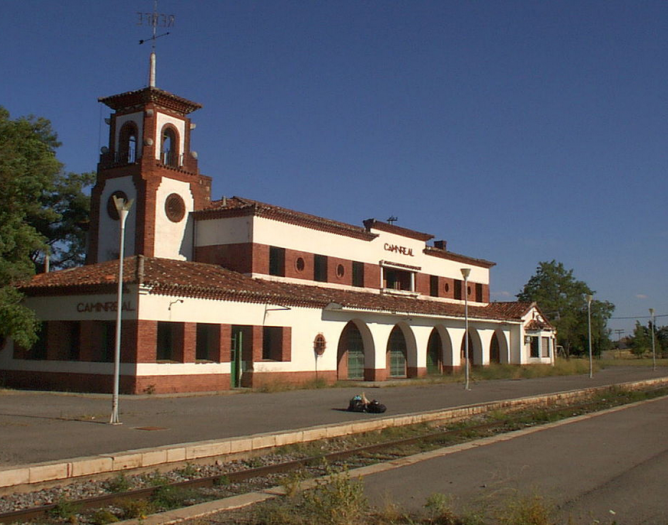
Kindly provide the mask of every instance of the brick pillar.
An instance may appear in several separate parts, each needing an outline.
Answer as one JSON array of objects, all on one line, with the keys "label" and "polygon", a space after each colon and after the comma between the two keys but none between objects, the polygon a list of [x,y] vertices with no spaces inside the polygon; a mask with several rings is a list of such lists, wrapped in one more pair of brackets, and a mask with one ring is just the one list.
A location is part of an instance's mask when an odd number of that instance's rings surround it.
[{"label": "brick pillar", "polygon": [[196,343],[197,323],[182,323],[182,331],[183,335],[182,339],[183,343],[182,350],[182,362],[187,363],[194,363],[196,360]]},{"label": "brick pillar", "polygon": [[48,321],[43,323],[46,337],[46,360],[57,360],[61,359],[61,349],[63,345],[64,333],[63,321]]},{"label": "brick pillar", "polygon": [[157,321],[139,320],[137,328],[136,361],[138,363],[156,363],[157,332]]},{"label": "brick pillar", "polygon": [[93,361],[94,348],[95,344],[95,339],[94,335],[95,331],[94,325],[94,321],[87,320],[81,321],[80,344],[80,351],[79,360],[85,362]]},{"label": "brick pillar", "polygon": [[263,326],[252,326],[251,333],[251,362],[257,362],[262,360],[263,348]]},{"label": "brick pillar", "polygon": [[213,356],[216,362],[231,362],[232,332],[232,325],[223,324],[219,326],[219,331],[218,350],[217,355]]},{"label": "brick pillar", "polygon": [[138,321],[136,320],[125,320],[122,322],[121,343],[121,362],[132,363],[137,361]]},{"label": "brick pillar", "polygon": [[282,332],[282,342],[281,340],[282,348],[282,355],[281,360],[287,362],[291,361],[291,349],[292,351],[291,342],[291,327],[283,327]]}]

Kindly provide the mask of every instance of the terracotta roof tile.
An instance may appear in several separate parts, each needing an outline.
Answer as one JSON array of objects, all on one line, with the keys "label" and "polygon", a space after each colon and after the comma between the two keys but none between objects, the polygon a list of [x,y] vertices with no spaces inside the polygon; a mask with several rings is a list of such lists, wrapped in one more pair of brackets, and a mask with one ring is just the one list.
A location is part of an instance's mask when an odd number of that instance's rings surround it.
[{"label": "terracotta roof tile", "polygon": [[190,113],[202,107],[202,105],[158,88],[154,87],[147,87],[142,89],[122,93],[106,97],[101,97],[97,100],[115,110],[119,110],[152,102],[164,107],[178,111],[184,114]]},{"label": "terracotta roof tile", "polygon": [[[254,278],[211,264],[138,256],[133,256],[124,260],[124,282],[144,285],[154,294],[227,300],[241,302],[278,304],[286,306],[300,306],[321,309],[332,303],[339,304],[344,308],[408,314],[464,317],[464,305],[444,302],[423,297],[419,298],[360,291],[334,289],[314,285],[286,283]],[[114,290],[117,282],[118,261],[109,261],[103,263],[38,275],[20,288],[29,296],[56,295],[71,293],[108,293]],[[473,318],[496,320],[518,320],[532,305],[528,303],[492,303],[487,306],[469,306],[469,315]]]}]

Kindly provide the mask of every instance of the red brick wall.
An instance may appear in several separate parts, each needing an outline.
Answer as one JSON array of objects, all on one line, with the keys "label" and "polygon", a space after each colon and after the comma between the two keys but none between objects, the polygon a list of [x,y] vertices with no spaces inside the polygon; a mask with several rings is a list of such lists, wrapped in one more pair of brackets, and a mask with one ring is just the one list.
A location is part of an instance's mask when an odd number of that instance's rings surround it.
[{"label": "red brick wall", "polygon": [[[230,390],[230,378],[228,374],[198,374],[196,375],[157,376],[120,376],[120,394],[141,394],[152,393],[156,394],[190,392],[209,392]],[[37,390],[45,390],[79,392],[111,393],[113,389],[113,374],[106,375],[44,372],[10,371],[3,371],[3,378],[7,386],[15,388],[27,388]]]},{"label": "red brick wall", "polygon": [[386,369],[377,369],[365,368],[364,373],[364,381],[384,381],[388,379],[389,374]]},{"label": "red brick wall", "polygon": [[253,245],[249,243],[236,244],[195,247],[194,260],[200,262],[219,265],[232,270],[242,273],[251,273],[253,270],[253,263],[252,259],[253,253]]},{"label": "red brick wall", "polygon": [[364,265],[364,286],[367,288],[372,288],[379,289],[380,286],[381,270],[380,266],[366,263]]},{"label": "red brick wall", "polygon": [[231,362],[231,349],[232,327],[231,325],[219,325],[220,330],[219,333],[219,352],[216,361],[221,362]]},{"label": "red brick wall", "polygon": [[311,381],[318,380],[332,384],[337,381],[336,372],[332,371],[320,371],[316,374],[315,369],[313,371],[293,372],[263,372],[247,371],[244,375],[244,383],[248,382],[248,386],[256,388],[285,385],[295,385],[307,383]]},{"label": "red brick wall", "polygon": [[419,272],[416,276],[416,291],[424,295],[430,296],[430,275],[424,274]]},{"label": "red brick wall", "polygon": [[[239,244],[220,245],[199,247],[195,248],[195,261],[220,265],[226,268],[243,273],[255,273],[269,275],[269,245],[243,243]],[[285,277],[310,281],[314,280],[314,254],[301,251],[285,249]],[[352,260],[333,257],[328,257],[327,282],[352,286]],[[378,265],[364,263],[364,288],[378,289],[380,285],[381,269]],[[439,276],[438,297],[454,299],[454,279]],[[426,296],[430,296],[430,275],[422,273],[416,273],[416,291]],[[489,302],[489,285],[483,285],[483,302]],[[301,272],[297,268],[297,262],[299,258],[303,259],[304,268]],[[337,272],[340,264],[344,270],[341,278]],[[474,293],[476,283],[469,281]],[[476,298],[473,292],[468,298],[472,301]]]},{"label": "red brick wall", "polygon": [[137,323],[137,334],[136,357],[136,363],[156,363],[157,331],[157,321],[139,320]]}]

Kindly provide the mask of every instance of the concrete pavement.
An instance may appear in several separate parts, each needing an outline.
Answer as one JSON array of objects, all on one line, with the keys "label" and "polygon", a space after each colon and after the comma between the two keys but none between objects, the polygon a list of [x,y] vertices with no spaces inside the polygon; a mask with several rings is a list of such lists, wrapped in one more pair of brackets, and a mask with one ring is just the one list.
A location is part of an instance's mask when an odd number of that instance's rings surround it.
[{"label": "concrete pavement", "polygon": [[120,396],[120,426],[108,425],[111,406],[110,396],[11,391],[0,391],[0,432],[3,444],[0,450],[0,468],[169,445],[290,430],[362,420],[375,417],[370,414],[360,414],[343,411],[349,398],[363,389],[369,398],[377,398],[389,408],[384,416],[406,414],[506,399],[668,376],[668,369],[657,370],[615,367],[599,371],[591,380],[587,375],[520,380],[504,380],[473,383],[470,391],[464,391],[462,384],[407,384],[411,386],[374,388],[369,385],[340,388],[289,391],[269,394],[257,393],[167,397],[151,396]]},{"label": "concrete pavement", "polygon": [[630,407],[620,407],[604,414],[594,414],[516,433],[425,454],[423,458],[412,457],[410,464],[392,469],[387,465],[381,466],[384,470],[364,476],[365,493],[373,505],[382,508],[389,501],[403,510],[419,511],[431,494],[445,494],[459,513],[483,512],[493,516],[511,504],[536,496],[542,498],[545,507],[553,507],[561,523],[623,523],[629,525],[656,525],[668,523],[668,486],[664,480],[668,468],[668,399],[662,398]]}]

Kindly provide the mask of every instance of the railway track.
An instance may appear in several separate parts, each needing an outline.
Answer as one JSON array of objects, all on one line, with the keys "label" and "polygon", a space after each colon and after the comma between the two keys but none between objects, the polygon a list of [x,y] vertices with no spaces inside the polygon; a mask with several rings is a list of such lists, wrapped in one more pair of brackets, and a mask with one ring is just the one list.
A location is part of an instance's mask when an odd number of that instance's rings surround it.
[{"label": "railway track", "polygon": [[[92,509],[121,508],[132,502],[142,501],[147,502],[154,500],[157,495],[166,491],[213,491],[217,488],[246,483],[255,480],[249,491],[255,490],[258,480],[267,480],[272,485],[280,484],[277,477],[292,472],[308,472],[307,477],[318,477],[338,467],[353,463],[357,466],[391,460],[413,454],[419,451],[452,445],[495,434],[503,433],[556,420],[602,410],[638,400],[637,395],[633,396],[611,389],[608,396],[597,395],[596,398],[584,403],[562,405],[550,409],[528,410],[507,414],[494,414],[477,423],[438,428],[422,426],[408,437],[385,440],[361,446],[346,447],[341,450],[329,451],[258,467],[171,483],[162,483],[156,486],[105,494],[80,500],[68,501],[67,506],[74,512],[84,514]],[[43,524],[46,520],[68,522],[62,511],[63,501],[11,511],[0,514],[0,523],[21,523],[36,520]],[[642,391],[645,399],[668,395],[668,386],[662,386]]]}]

